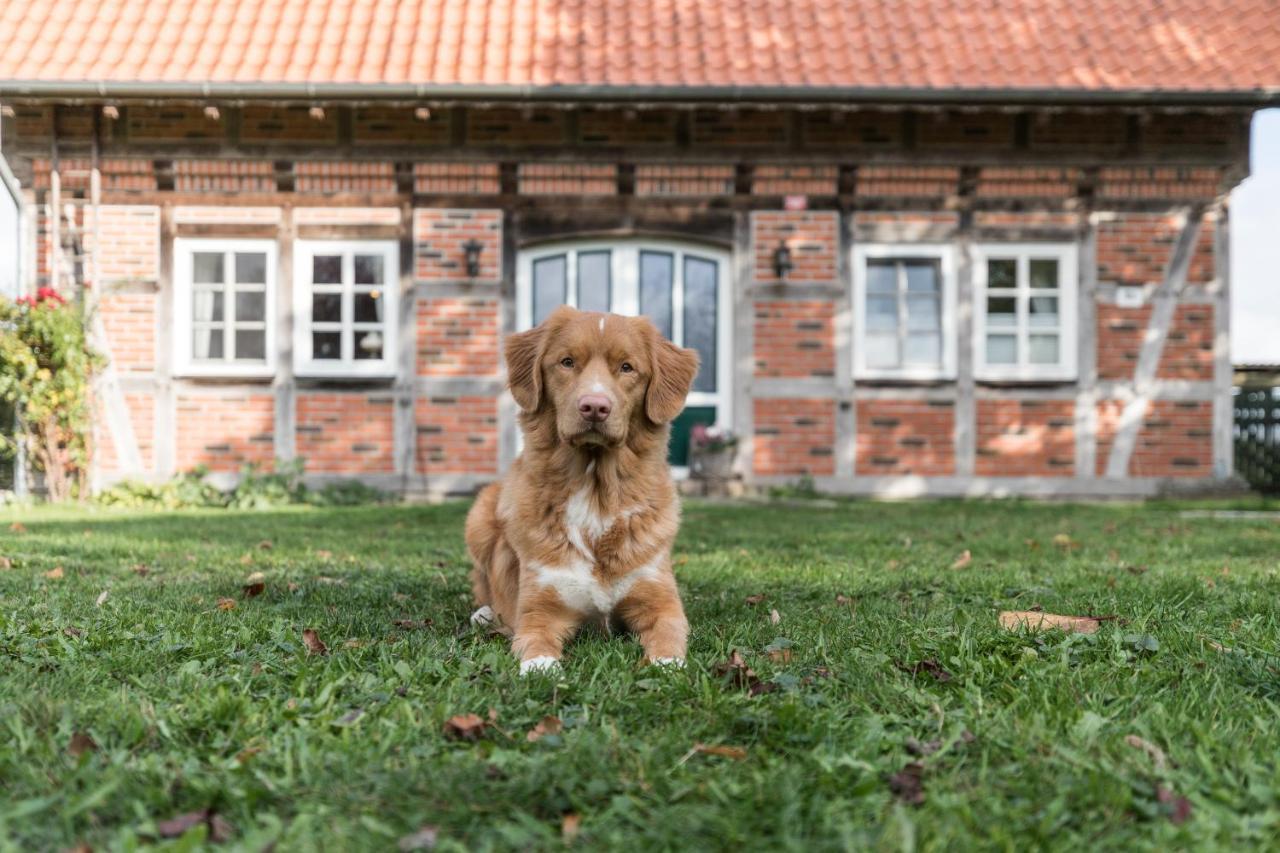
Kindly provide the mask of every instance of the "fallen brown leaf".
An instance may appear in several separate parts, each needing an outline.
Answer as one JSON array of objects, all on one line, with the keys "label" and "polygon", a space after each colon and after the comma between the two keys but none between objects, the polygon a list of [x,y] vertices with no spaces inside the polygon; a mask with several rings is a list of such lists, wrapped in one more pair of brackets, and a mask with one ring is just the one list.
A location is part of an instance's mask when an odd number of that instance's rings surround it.
[{"label": "fallen brown leaf", "polygon": [[422,620],[402,619],[393,620],[393,625],[404,630],[414,630],[427,628],[433,625],[433,620],[429,619]]},{"label": "fallen brown leaf", "polygon": [[11,569],[13,564],[12,560],[6,557],[0,556],[0,570],[7,570]]},{"label": "fallen brown leaf", "polygon": [[95,606],[100,608],[107,600],[109,596],[109,590],[103,590],[97,598],[95,602]]},{"label": "fallen brown leaf", "polygon": [[538,722],[526,735],[526,740],[531,743],[536,742],[546,735],[557,735],[561,733],[562,729],[562,721],[558,717],[551,715],[547,715]]},{"label": "fallen brown leaf", "polygon": [[64,576],[64,569],[60,566],[58,566],[46,572],[44,577],[55,580],[62,579]]},{"label": "fallen brown leaf", "polygon": [[444,723],[444,733],[446,737],[459,740],[478,741],[483,735],[487,727],[485,720],[476,714],[470,713],[452,716]]},{"label": "fallen brown leaf", "polygon": [[265,590],[265,582],[260,581],[245,584],[242,589],[242,595],[244,599],[248,599],[256,597],[262,594]]},{"label": "fallen brown leaf", "polygon": [[156,824],[157,832],[161,838],[178,838],[196,826],[207,823],[210,831],[209,836],[210,840],[224,840],[229,837],[230,825],[222,819],[220,828],[229,834],[216,839],[214,823],[216,817],[208,808],[182,814]]},{"label": "fallen brown leaf", "polygon": [[149,575],[150,569],[146,564],[137,564],[132,567],[131,571],[141,577],[145,577]]},{"label": "fallen brown leaf", "polygon": [[323,560],[331,559],[333,556],[332,552],[328,550],[320,549],[315,552],[316,557]]},{"label": "fallen brown leaf", "polygon": [[1163,786],[1157,786],[1157,800],[1165,807],[1168,820],[1175,825],[1180,825],[1190,818],[1192,811],[1192,804],[1189,799]]},{"label": "fallen brown leaf", "polygon": [[561,826],[562,840],[565,844],[571,844],[575,839],[579,832],[581,820],[580,814],[572,813],[567,813],[562,816]]},{"label": "fallen brown leaf", "polygon": [[772,662],[779,663],[790,663],[792,659],[792,649],[787,647],[773,649],[767,650],[767,655]]},{"label": "fallen brown leaf", "polygon": [[746,604],[754,606],[763,602],[766,596],[763,594],[753,594],[745,597],[744,601]]},{"label": "fallen brown leaf", "polygon": [[1053,537],[1053,544],[1058,547],[1065,550],[1070,549],[1077,545],[1067,533],[1059,533]]},{"label": "fallen brown leaf", "polygon": [[953,569],[962,569],[968,566],[972,561],[971,551],[966,548],[950,567]]},{"label": "fallen brown leaf", "polygon": [[837,604],[846,605],[854,603],[854,599],[852,597],[842,594],[836,594],[835,600]]},{"label": "fallen brown leaf", "polygon": [[1030,611],[1008,611],[999,613],[999,623],[1007,630],[1024,630],[1036,631],[1056,628],[1064,631],[1087,634],[1097,633],[1100,625],[1100,619],[1089,617],[1068,616]]},{"label": "fallen brown leaf", "polygon": [[212,814],[209,819],[209,840],[215,843],[224,843],[230,840],[234,835],[234,829],[230,823],[222,816],[218,814]]},{"label": "fallen brown leaf", "polygon": [[918,806],[923,804],[925,800],[923,789],[923,783],[924,765],[919,762],[910,762],[899,771],[891,775],[888,780],[890,790],[899,800],[908,805]]},{"label": "fallen brown leaf", "polygon": [[1167,768],[1167,758],[1163,750],[1156,745],[1136,735],[1131,734],[1125,737],[1126,743],[1130,746],[1143,751],[1150,758],[1155,769],[1161,771]]},{"label": "fallen brown leaf", "polygon": [[428,825],[421,827],[418,831],[400,838],[397,844],[399,850],[405,852],[434,849],[437,843],[438,835],[438,827]]},{"label": "fallen brown leaf", "polygon": [[269,540],[263,540],[258,543],[258,548],[262,550],[268,550],[268,551],[273,549],[273,543]]},{"label": "fallen brown leaf", "polygon": [[904,741],[904,746],[908,752],[915,756],[922,757],[926,757],[938,751],[942,745],[942,741],[938,739],[922,742],[913,737],[909,737]]},{"label": "fallen brown leaf", "polygon": [[84,636],[84,631],[78,627],[70,626],[63,629],[63,634],[66,636],[78,639]]},{"label": "fallen brown leaf", "polygon": [[327,655],[328,649],[324,642],[320,639],[316,631],[310,628],[307,628],[302,631],[302,638],[305,647],[309,655]]},{"label": "fallen brown leaf", "polygon": [[10,531],[16,534],[27,533],[27,528],[23,523],[16,521],[10,525]]},{"label": "fallen brown leaf", "polygon": [[742,747],[727,745],[712,745],[701,743],[696,743],[693,747],[693,752],[698,754],[711,755],[725,758],[737,761],[745,760],[748,754],[746,749]]},{"label": "fallen brown leaf", "polygon": [[771,624],[776,625],[781,622],[781,617],[779,612],[775,609],[770,609],[769,620]]},{"label": "fallen brown leaf", "polygon": [[252,564],[254,558],[252,553],[247,552],[239,559],[240,565],[248,565]]},{"label": "fallen brown leaf", "polygon": [[86,752],[90,752],[97,751],[98,745],[90,735],[84,732],[77,731],[73,733],[66,750],[74,757],[78,758]]},{"label": "fallen brown leaf", "polygon": [[219,598],[216,605],[218,610],[227,611],[235,609],[237,605],[236,599],[231,598],[227,598]]},{"label": "fallen brown leaf", "polygon": [[925,659],[913,664],[898,664],[898,668],[913,675],[924,673],[931,675],[936,681],[945,683],[952,679],[952,674],[943,667],[934,659]]}]

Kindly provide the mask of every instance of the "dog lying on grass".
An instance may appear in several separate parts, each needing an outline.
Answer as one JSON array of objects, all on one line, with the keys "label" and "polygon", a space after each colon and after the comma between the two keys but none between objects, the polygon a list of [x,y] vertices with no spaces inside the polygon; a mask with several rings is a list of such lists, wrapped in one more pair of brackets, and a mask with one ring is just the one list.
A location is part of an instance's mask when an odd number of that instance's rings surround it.
[{"label": "dog lying on grass", "polygon": [[471,582],[478,606],[472,622],[494,625],[509,635],[522,672],[557,667],[565,642],[586,622],[617,620],[637,635],[650,663],[683,665],[689,630],[671,567],[670,550],[679,526],[679,505],[666,458],[671,421],[680,413],[698,369],[698,354],[668,342],[649,319],[585,312],[562,306],[537,328],[508,337],[505,350],[510,389],[519,408],[525,448],[503,480],[484,489],[466,518],[466,543],[474,565]]}]

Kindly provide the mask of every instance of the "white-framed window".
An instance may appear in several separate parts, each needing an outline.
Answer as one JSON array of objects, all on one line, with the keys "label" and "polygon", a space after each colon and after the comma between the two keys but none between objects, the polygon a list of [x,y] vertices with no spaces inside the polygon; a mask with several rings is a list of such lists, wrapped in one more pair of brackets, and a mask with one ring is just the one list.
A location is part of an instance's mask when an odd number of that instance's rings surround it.
[{"label": "white-framed window", "polygon": [[939,244],[857,244],[853,250],[854,308],[854,376],[868,379],[938,380],[956,377],[955,299],[955,264],[953,247]]},{"label": "white-framed window", "polygon": [[294,337],[295,371],[300,376],[381,377],[394,375],[396,367],[396,341],[399,282],[398,247],[396,241],[299,241],[294,244]]},{"label": "white-framed window", "polygon": [[974,247],[975,315],[975,377],[990,380],[1071,380],[1077,376],[1076,307],[1078,284],[1076,246],[1069,244],[981,244]]},{"label": "white-framed window", "polygon": [[562,303],[584,310],[650,317],[664,335],[677,344],[698,351],[701,364],[687,402],[688,407],[716,407],[716,424],[728,428],[731,366],[730,337],[731,312],[728,253],[710,247],[662,240],[628,238],[606,241],[588,240],[535,246],[520,252],[517,273],[517,322],[520,329],[533,328]]},{"label": "white-framed window", "polygon": [[275,241],[259,239],[179,239],[175,240],[174,353],[175,372],[181,375],[210,376],[269,376],[275,371],[275,305],[277,250]]}]

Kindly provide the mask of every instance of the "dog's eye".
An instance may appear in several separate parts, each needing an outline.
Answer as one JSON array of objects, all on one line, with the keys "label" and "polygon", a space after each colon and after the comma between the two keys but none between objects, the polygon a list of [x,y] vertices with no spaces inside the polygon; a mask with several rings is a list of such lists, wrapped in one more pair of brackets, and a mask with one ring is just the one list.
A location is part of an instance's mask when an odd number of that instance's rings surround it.
[{"label": "dog's eye", "polygon": [[634,367],[628,362],[623,362],[620,366],[620,371],[623,373],[630,373],[634,371]]},{"label": "dog's eye", "polygon": [[566,357],[560,360],[561,366],[571,369],[574,367],[575,363],[573,357]]}]

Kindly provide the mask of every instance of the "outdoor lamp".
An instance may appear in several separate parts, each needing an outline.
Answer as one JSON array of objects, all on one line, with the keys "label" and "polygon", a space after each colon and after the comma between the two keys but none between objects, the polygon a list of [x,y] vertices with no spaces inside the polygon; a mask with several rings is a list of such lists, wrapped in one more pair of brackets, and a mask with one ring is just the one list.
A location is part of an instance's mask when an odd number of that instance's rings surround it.
[{"label": "outdoor lamp", "polygon": [[782,241],[774,251],[773,260],[775,274],[779,279],[784,280],[793,267],[790,248]]},{"label": "outdoor lamp", "polygon": [[467,276],[474,279],[480,273],[480,255],[484,245],[474,239],[470,239],[463,246]]}]

